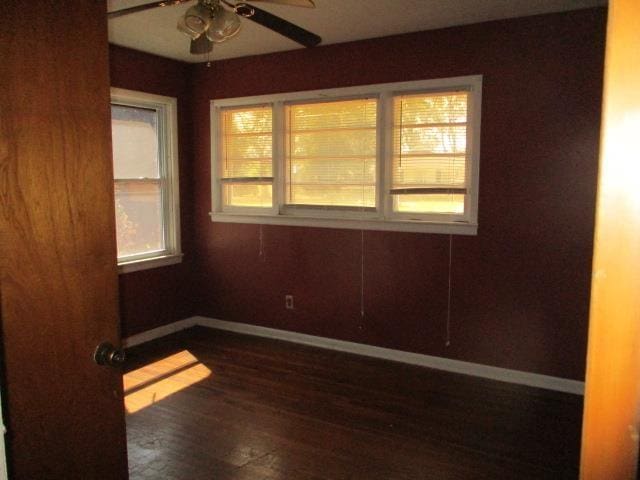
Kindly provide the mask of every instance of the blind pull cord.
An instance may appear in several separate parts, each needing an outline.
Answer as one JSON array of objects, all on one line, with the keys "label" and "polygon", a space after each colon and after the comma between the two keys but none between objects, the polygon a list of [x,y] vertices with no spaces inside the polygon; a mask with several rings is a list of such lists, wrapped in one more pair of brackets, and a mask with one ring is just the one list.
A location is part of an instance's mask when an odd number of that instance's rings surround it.
[{"label": "blind pull cord", "polygon": [[[361,257],[360,300],[360,314],[362,320],[365,316],[364,293],[364,280],[365,282],[364,273],[365,262],[364,239],[364,229],[361,224]],[[365,187],[366,165],[365,159],[363,157],[362,162],[361,193],[362,193],[361,204],[361,222],[364,223],[365,207]],[[366,124],[368,103],[366,104],[364,110],[364,121],[361,123]],[[361,324],[361,329],[364,327]]]},{"label": "blind pull cord", "polygon": [[451,331],[450,327],[451,319],[451,305],[452,283],[452,245],[453,235],[449,234],[449,253],[448,276],[448,292],[447,305],[446,328],[446,333],[445,346],[449,347],[451,343]]},{"label": "blind pull cord", "polygon": [[364,250],[364,229],[361,229],[361,280],[360,303],[361,309],[360,314],[363,319],[365,315],[364,298],[364,263],[365,259]]},{"label": "blind pull cord", "polygon": [[404,97],[400,97],[400,115],[398,127],[399,127],[399,164],[399,168],[402,168],[402,159],[403,139],[403,129],[404,131],[403,122],[403,113]]},{"label": "blind pull cord", "polygon": [[263,226],[264,225],[260,224],[259,229],[259,259],[263,262],[265,262],[264,241]]},{"label": "blind pull cord", "polygon": [[223,116],[224,140],[223,146],[224,150],[225,165],[225,169],[224,176],[229,176],[228,150],[228,146],[227,148],[228,140],[227,138],[228,134],[228,114],[226,111]]}]

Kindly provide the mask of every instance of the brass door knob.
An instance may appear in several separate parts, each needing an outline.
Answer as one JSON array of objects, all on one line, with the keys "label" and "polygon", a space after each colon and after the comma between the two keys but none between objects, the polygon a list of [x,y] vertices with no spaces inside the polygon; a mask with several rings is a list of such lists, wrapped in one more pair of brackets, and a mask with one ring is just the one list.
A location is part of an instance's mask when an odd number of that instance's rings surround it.
[{"label": "brass door knob", "polygon": [[126,357],[125,352],[121,349],[117,349],[109,342],[102,342],[96,349],[93,356],[95,362],[99,365],[111,366],[115,367],[123,365]]}]

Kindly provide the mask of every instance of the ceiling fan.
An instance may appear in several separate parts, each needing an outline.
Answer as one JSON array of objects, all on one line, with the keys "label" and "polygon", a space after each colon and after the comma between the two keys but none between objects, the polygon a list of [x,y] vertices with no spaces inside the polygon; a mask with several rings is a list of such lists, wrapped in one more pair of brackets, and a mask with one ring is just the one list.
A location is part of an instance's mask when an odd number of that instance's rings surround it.
[{"label": "ceiling fan", "polygon": [[[321,38],[315,34],[266,11],[246,3],[232,3],[227,0],[198,0],[196,5],[189,8],[184,15],[178,19],[177,29],[191,38],[190,50],[191,54],[204,54],[212,51],[214,43],[220,43],[228,40],[236,35],[241,28],[240,17],[244,17],[276,32],[306,47],[313,47],[321,42]],[[150,9],[183,4],[193,0],[163,0],[114,11],[108,13],[108,18],[114,18]],[[253,0],[258,1],[294,6],[315,8],[314,0]]]}]

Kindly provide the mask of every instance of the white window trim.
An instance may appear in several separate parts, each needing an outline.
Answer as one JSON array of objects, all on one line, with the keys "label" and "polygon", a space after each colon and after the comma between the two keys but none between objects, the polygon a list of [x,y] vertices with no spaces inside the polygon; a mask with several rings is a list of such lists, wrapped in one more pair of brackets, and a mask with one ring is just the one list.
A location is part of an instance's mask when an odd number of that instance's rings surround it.
[{"label": "white window trim", "polygon": [[[477,234],[482,88],[482,75],[369,85],[216,100],[210,102],[212,178],[212,205],[211,220],[217,222],[244,223],[316,227],[473,235]],[[286,207],[283,200],[283,179],[281,175],[284,159],[282,141],[282,107],[285,103],[336,100],[368,97],[378,97],[377,180],[376,212],[355,208],[349,211],[317,208]],[[392,206],[393,198],[389,193],[392,152],[393,118],[392,102],[394,95],[405,93],[456,90],[470,91],[469,100],[467,144],[467,162],[472,164],[468,170],[469,177],[464,216],[441,214],[410,214],[394,212]],[[222,203],[219,172],[220,147],[221,143],[218,114],[221,109],[265,104],[273,104],[273,208],[260,209],[237,207],[223,207]]]},{"label": "white window trim", "polygon": [[128,273],[143,270],[177,264],[182,262],[183,254],[173,254],[161,256],[157,256],[126,262],[120,262],[118,266],[119,273]]},{"label": "white window trim", "polygon": [[160,251],[118,258],[118,265],[119,273],[126,273],[180,263],[183,256],[181,249],[179,189],[177,98],[117,88],[111,88],[111,103],[137,107],[157,109],[162,118],[160,136],[165,141],[161,143],[162,154],[164,158],[160,165],[161,177],[165,179],[163,187],[163,221],[165,232],[165,249]]}]

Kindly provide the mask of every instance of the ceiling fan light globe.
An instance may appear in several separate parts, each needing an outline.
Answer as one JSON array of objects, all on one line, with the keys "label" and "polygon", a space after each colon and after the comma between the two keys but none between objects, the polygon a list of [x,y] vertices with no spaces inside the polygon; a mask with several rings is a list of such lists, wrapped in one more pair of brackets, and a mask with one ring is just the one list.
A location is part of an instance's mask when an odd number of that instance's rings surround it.
[{"label": "ceiling fan light globe", "polygon": [[219,43],[223,42],[235,36],[240,31],[241,25],[238,15],[223,8],[220,8],[215,11],[209,27],[206,33],[207,36],[212,42]]},{"label": "ceiling fan light globe", "polygon": [[184,23],[187,28],[200,35],[208,29],[212,22],[211,12],[209,8],[201,4],[197,4],[188,9],[183,18]]},{"label": "ceiling fan light globe", "polygon": [[184,20],[184,17],[181,17],[178,22],[177,27],[178,30],[193,40],[197,39],[201,34],[193,30],[187,26]]},{"label": "ceiling fan light globe", "polygon": [[194,31],[197,31],[201,33],[206,30],[206,23],[199,17],[192,16],[188,17],[185,17],[185,23],[187,27]]}]

